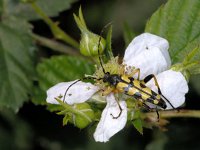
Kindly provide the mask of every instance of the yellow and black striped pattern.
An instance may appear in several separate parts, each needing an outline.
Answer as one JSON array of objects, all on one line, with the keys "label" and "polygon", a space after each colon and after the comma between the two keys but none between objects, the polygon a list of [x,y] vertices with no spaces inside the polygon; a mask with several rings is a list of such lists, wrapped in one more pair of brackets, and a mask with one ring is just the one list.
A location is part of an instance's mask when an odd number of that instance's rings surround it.
[{"label": "yellow and black striped pattern", "polygon": [[121,78],[121,82],[118,82],[116,86],[116,88],[119,92],[124,93],[135,98],[144,102],[148,102],[153,104],[158,105],[161,103],[163,103],[163,101],[160,95],[156,93],[149,88],[141,81],[128,76],[122,75]]}]

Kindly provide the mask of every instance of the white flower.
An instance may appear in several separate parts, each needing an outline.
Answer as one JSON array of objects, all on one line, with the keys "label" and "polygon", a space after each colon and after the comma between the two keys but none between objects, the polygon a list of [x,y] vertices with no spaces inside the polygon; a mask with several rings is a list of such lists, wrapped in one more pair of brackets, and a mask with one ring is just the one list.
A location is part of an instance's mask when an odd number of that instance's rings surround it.
[{"label": "white flower", "polygon": [[124,63],[130,66],[134,66],[136,68],[140,68],[141,74],[141,78],[139,79],[143,79],[146,76],[150,74],[157,74],[169,68],[171,64],[171,62],[168,51],[169,45],[168,41],[165,39],[155,35],[153,35],[149,33],[145,33],[138,36],[132,40],[132,41],[127,48],[125,52],[124,59]]},{"label": "white flower", "polygon": [[127,109],[125,101],[120,101],[120,103],[119,103],[122,109],[122,113],[120,115],[116,120],[115,118],[114,120],[113,115],[114,117],[119,115],[120,111],[119,107],[113,94],[111,94],[107,96],[106,101],[107,99],[107,104],[105,108],[102,113],[102,116],[94,134],[94,137],[95,141],[101,142],[105,142],[109,141],[110,137],[111,137],[115,134],[122,129],[123,129],[126,124],[127,118]]},{"label": "white flower", "polygon": [[65,97],[65,100],[63,99],[67,88],[73,83],[76,81],[73,81],[69,82],[65,82],[59,83],[49,89],[48,88],[47,95],[47,99],[46,99],[48,103],[57,104],[59,103],[54,99],[61,97],[60,99],[71,105],[77,103],[82,103],[86,101],[95,93],[99,90],[99,88],[95,86],[90,83],[86,83],[81,81],[79,82],[78,82],[69,88]]},{"label": "white flower", "polygon": [[[186,81],[182,73],[171,70],[168,70],[158,74],[156,77],[162,93],[170,102],[175,108],[176,108],[184,104],[185,100],[185,95],[188,91],[188,86]],[[158,90],[153,80],[150,80],[146,85],[156,92],[158,93]],[[170,104],[166,102],[167,106],[166,110],[167,109],[172,109],[172,108]]]},{"label": "white flower", "polygon": [[[112,93],[106,97],[107,105],[103,111],[100,121],[98,125],[94,134],[95,141],[104,142],[108,141],[110,137],[111,137],[122,129],[123,129],[126,123],[127,119],[127,110],[126,103],[125,101],[121,101],[119,102],[121,109],[122,107],[122,112],[118,118],[113,120],[113,116],[118,116],[120,112],[119,105],[118,107],[117,101]],[[58,104],[58,103],[55,98],[57,98],[61,97],[60,99],[71,105],[77,103],[82,103],[86,101],[94,95],[99,89],[99,88],[95,86],[90,83],[86,83],[82,82],[83,81],[78,82],[69,88],[69,89],[66,96],[65,95],[65,100],[63,99],[67,88],[73,83],[77,81],[75,79],[75,81],[59,83],[47,90],[47,97],[46,102],[54,104]]]},{"label": "white flower", "polygon": [[[144,33],[133,39],[134,40],[130,43],[125,52],[124,59],[124,63],[129,66],[135,67],[136,68],[140,68],[140,79],[144,79],[147,75],[154,74],[157,80],[162,93],[170,102],[175,108],[176,108],[182,105],[185,101],[185,95],[188,91],[188,85],[186,80],[182,73],[171,70],[167,70],[171,66],[171,62],[168,51],[169,45],[168,41],[165,39],[161,37],[148,33]],[[151,79],[146,85],[153,90],[158,93],[158,90],[153,79]],[[167,107],[166,109],[172,109],[171,105],[167,102],[166,101]]]},{"label": "white flower", "polygon": [[[147,75],[151,74],[155,74],[162,93],[170,102],[175,108],[180,106],[184,103],[185,99],[185,95],[188,91],[188,86],[186,81],[182,73],[171,70],[167,70],[171,67],[171,62],[168,51],[169,45],[167,40],[158,36],[148,33],[144,33],[134,38],[127,48],[125,52],[123,63],[127,66],[135,67],[140,69],[140,79],[144,79]],[[105,108],[102,113],[100,121],[98,125],[94,134],[95,141],[104,142],[109,141],[110,137],[111,137],[122,129],[123,129],[126,123],[127,119],[127,111],[126,102],[123,100],[119,100],[119,103],[122,109],[121,115],[117,118],[112,118],[119,115],[120,111],[117,101],[111,92],[106,98],[107,104]],[[82,103],[86,101],[92,97],[99,89],[98,87],[93,85],[90,83],[86,83],[81,81],[77,83],[70,87],[65,97],[65,93],[66,89],[75,81],[60,83],[51,88],[47,92],[47,102],[57,104],[55,98],[59,98],[67,103],[71,105],[75,103]],[[151,79],[146,85],[156,92],[158,92],[153,79]],[[171,109],[171,106],[166,101],[167,109]]]}]

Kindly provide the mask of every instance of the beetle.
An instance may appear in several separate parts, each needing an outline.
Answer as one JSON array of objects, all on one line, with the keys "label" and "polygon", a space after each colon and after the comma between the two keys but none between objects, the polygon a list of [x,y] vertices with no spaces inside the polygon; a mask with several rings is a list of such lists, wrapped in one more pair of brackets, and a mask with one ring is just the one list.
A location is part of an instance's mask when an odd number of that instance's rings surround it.
[{"label": "beetle", "polygon": [[[108,84],[108,86],[104,92],[103,91],[104,96],[112,92],[122,93],[134,98],[135,99],[141,101],[144,107],[150,110],[151,110],[147,103],[148,103],[152,104],[156,106],[156,112],[159,119],[158,107],[159,108],[164,109],[168,108],[166,102],[168,102],[173,109],[174,107],[168,99],[163,95],[161,91],[155,75],[151,74],[147,76],[142,80],[140,80],[140,69],[135,69],[129,74],[111,74],[110,72],[106,72],[103,66],[103,61],[101,57],[100,56],[100,48],[101,36],[103,31],[102,29],[99,39],[98,43],[98,47],[99,63],[104,75],[100,78],[92,77],[87,77],[77,80],[68,87],[65,92],[63,100],[64,102],[68,89],[72,86],[78,82],[82,80],[89,79],[98,80],[102,80],[103,82]],[[146,83],[150,81],[152,79],[154,79],[155,84],[158,90],[158,93],[154,92],[153,90],[146,86]],[[120,110],[120,112],[118,116],[114,116],[111,114],[114,119],[116,119],[121,115],[122,111],[122,109],[118,101],[116,100]],[[137,73],[138,77],[136,78],[132,77]]]},{"label": "beetle", "polygon": [[[108,72],[107,71],[104,75],[103,79],[102,79],[104,83],[108,83],[112,88],[109,88],[112,90],[107,90],[110,92],[105,92],[107,93],[111,92],[113,90],[114,90],[120,93],[123,93],[136,99],[137,100],[141,101],[144,107],[150,110],[151,108],[145,103],[150,103],[155,105],[156,107],[156,111],[159,119],[159,113],[158,115],[157,108],[159,108],[166,109],[167,107],[165,100],[174,108],[174,107],[170,102],[170,101],[165,98],[162,94],[158,84],[157,83],[156,77],[152,74],[149,75],[142,80],[136,79],[131,76],[125,75],[111,74]],[[158,89],[158,93],[155,92],[145,85],[146,83],[152,79],[153,78]],[[120,112],[118,116],[113,116],[113,118],[118,118],[121,114],[122,110],[118,102],[119,109],[120,107]],[[139,68],[138,71],[139,73]]]}]

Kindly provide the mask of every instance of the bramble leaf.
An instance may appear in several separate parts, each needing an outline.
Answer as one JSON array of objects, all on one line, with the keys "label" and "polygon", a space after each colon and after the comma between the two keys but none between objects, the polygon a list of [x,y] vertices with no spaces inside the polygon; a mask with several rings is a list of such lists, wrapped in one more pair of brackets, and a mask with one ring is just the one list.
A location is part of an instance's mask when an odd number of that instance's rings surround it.
[{"label": "bramble leaf", "polygon": [[10,17],[0,23],[0,85],[1,83],[0,92],[0,107],[7,107],[13,109],[11,110],[17,111],[22,105],[25,100],[28,100],[28,94],[31,90],[32,84],[32,79],[35,73],[34,74],[33,60],[32,62],[33,56],[33,52],[34,48],[31,37],[29,36],[29,32],[30,28],[29,24],[22,20],[14,17]]},{"label": "bramble leaf", "polygon": [[[6,10],[6,14],[9,15],[14,15],[16,16],[25,18],[29,20],[34,20],[39,19],[39,16],[36,14],[28,3],[23,3],[19,1],[21,0],[14,0],[16,1],[10,0],[2,0],[5,2],[3,2],[5,6]],[[76,2],[76,0],[65,0],[67,1],[59,0],[36,0],[36,2],[39,6],[45,13],[47,15],[53,17],[53,16],[57,16],[60,11],[66,10],[70,8],[72,3]]]},{"label": "bramble leaf", "polygon": [[106,38],[106,47],[105,54],[106,52],[106,57],[110,59],[109,60],[113,57],[114,57],[112,51],[112,25],[110,25],[109,29],[108,27],[108,32]]},{"label": "bramble leaf", "polygon": [[47,90],[50,87],[56,84],[56,83],[69,81],[71,80],[75,80],[84,77],[84,74],[91,74],[93,70],[93,65],[83,59],[78,57],[66,56],[55,56],[50,59],[47,59],[45,60],[37,66],[37,71],[39,75],[39,82],[40,86],[43,90]]},{"label": "bramble leaf", "polygon": [[[166,4],[158,9],[152,16],[148,22],[146,26],[145,32],[149,32],[160,36],[165,38],[169,41],[170,45],[170,46],[169,50],[172,61],[173,64],[178,62],[182,62],[189,52],[199,45],[200,41],[200,27],[199,29],[200,23],[200,1],[198,0],[169,0]],[[199,56],[196,60],[200,60]]]},{"label": "bramble leaf", "polygon": [[131,41],[132,41],[135,36],[135,34],[129,25],[125,22],[123,28],[123,35],[125,43],[125,47],[127,47]]}]

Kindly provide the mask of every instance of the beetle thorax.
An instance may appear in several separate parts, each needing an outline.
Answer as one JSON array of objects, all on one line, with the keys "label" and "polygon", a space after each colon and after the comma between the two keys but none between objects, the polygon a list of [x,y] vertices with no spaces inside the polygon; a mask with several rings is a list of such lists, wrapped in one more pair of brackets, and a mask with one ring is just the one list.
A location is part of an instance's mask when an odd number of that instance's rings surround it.
[{"label": "beetle thorax", "polygon": [[116,86],[118,82],[119,83],[121,80],[120,76],[116,74],[112,74],[112,75],[108,72],[106,73],[105,74],[103,78],[103,82],[106,83],[106,82],[110,84],[111,85]]}]

